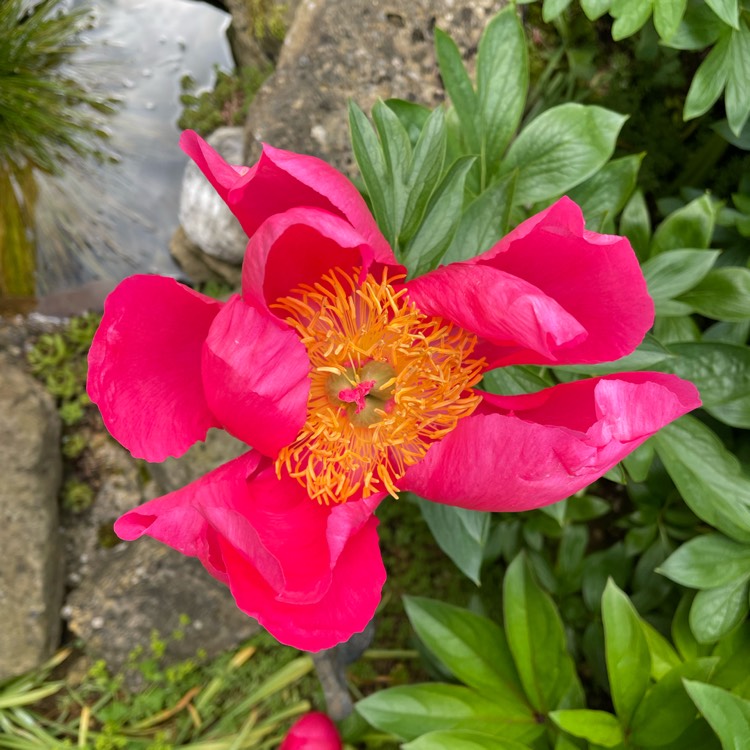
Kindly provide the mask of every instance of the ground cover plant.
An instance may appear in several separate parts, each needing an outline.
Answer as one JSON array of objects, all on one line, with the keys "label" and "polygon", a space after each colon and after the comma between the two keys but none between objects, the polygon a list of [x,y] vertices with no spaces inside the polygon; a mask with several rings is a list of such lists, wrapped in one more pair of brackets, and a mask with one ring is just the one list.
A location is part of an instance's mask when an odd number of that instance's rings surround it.
[{"label": "ground cover plant", "polygon": [[[413,492],[383,503],[378,511],[385,540],[403,530],[394,550],[409,544],[409,525],[429,529],[447,559],[426,558],[424,576],[429,581],[451,561],[466,580],[439,592],[408,590],[403,604],[423,666],[391,653],[386,680],[379,681],[356,665],[350,675],[361,698],[340,731],[351,746],[433,749],[738,748],[750,737],[750,600],[750,480],[746,472],[750,418],[750,274],[747,243],[750,187],[745,178],[749,97],[741,92],[747,12],[733,2],[649,3],[545,3],[540,6],[520,4],[502,11],[489,23],[478,49],[476,77],[470,76],[446,29],[435,34],[437,56],[450,103],[433,111],[402,100],[378,103],[369,116],[352,103],[350,114],[353,149],[362,177],[362,190],[379,230],[413,279],[449,262],[472,261],[529,218],[558,205],[564,194],[581,207],[588,232],[626,236],[634,249],[656,310],[652,328],[634,352],[614,362],[550,358],[486,369],[475,386],[492,397],[520,399],[556,385],[561,394],[574,383],[629,372],[674,375],[697,386],[703,407],[663,427],[592,485],[583,481],[558,503],[519,503],[514,513],[481,510],[454,493],[455,505],[427,501]],[[652,164],[646,183],[639,176],[650,155],[627,149],[627,110],[616,107],[618,80],[653,53],[684,73],[685,116],[700,115],[689,136],[703,134],[711,170]],[[589,86],[581,85],[581,70],[598,63],[593,41],[625,38],[638,31],[638,40],[616,44],[625,61]],[[691,35],[714,47],[702,61],[653,49],[656,35],[668,43]],[[374,647],[401,646],[398,616],[380,609]],[[236,181],[193,139],[190,147],[232,201],[224,181]],[[316,647],[298,623],[272,623],[272,631],[307,648]],[[727,72],[712,76],[713,93],[696,100],[708,64],[721,56]],[[355,387],[341,397],[355,414],[368,395]],[[588,20],[609,10],[615,20],[592,33]],[[549,422],[575,430],[563,407]],[[233,747],[263,747],[238,731]],[[597,301],[616,338],[614,318],[606,318],[610,299]],[[534,15],[540,9],[557,27],[544,27]],[[726,84],[726,119],[716,103]],[[532,43],[524,19],[542,32]],[[158,740],[180,747],[180,734]],[[661,113],[675,112],[675,101],[666,101]],[[201,689],[182,708],[201,702]],[[80,738],[81,722],[67,736]],[[664,398],[648,402],[657,412]],[[136,512],[129,523],[145,525]]]}]

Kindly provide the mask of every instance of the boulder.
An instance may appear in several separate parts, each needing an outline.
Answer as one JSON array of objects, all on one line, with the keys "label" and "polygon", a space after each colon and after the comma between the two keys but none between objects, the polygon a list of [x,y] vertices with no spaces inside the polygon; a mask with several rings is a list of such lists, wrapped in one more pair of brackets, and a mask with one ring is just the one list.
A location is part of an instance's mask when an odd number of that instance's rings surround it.
[{"label": "boulder", "polygon": [[488,20],[506,4],[507,0],[302,0],[284,42],[275,73],[265,82],[251,105],[246,127],[245,164],[252,164],[259,155],[261,141],[278,147],[321,157],[341,171],[353,176],[354,168],[348,129],[347,102],[352,99],[367,112],[377,100],[396,97],[433,107],[445,98],[437,70],[434,48],[434,29],[436,25],[452,35],[471,68],[480,36]]},{"label": "boulder", "polygon": [[0,354],[0,464],[3,474],[0,490],[0,661],[0,680],[30,670],[46,659],[59,644],[61,627],[60,612],[63,590],[63,569],[58,524],[58,496],[61,479],[60,422],[53,400],[42,386],[4,354]]}]

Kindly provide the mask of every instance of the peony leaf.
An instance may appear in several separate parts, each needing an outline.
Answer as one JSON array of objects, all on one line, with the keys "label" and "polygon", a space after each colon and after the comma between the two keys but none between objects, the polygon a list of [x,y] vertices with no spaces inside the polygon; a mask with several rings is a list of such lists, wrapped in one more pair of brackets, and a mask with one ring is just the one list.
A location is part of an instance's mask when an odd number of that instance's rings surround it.
[{"label": "peony leaf", "polygon": [[703,590],[698,592],[692,603],[689,616],[690,627],[698,642],[702,644],[712,644],[727,634],[746,619],[750,607],[748,601],[748,592],[750,588],[750,567],[748,567],[747,576],[736,580],[723,586]]},{"label": "peony leaf", "polygon": [[623,742],[624,738],[621,726],[617,718],[610,713],[604,711],[585,709],[558,710],[550,713],[550,718],[562,730],[576,737],[582,738],[595,745],[607,748],[619,746]]},{"label": "peony leaf", "polygon": [[684,684],[687,692],[695,704],[721,740],[723,750],[746,750],[747,746],[748,730],[750,723],[750,702],[719,687],[694,681],[685,680]]},{"label": "peony leaf", "polygon": [[721,36],[716,44],[698,68],[691,83],[685,102],[683,114],[684,120],[690,120],[707,112],[719,98],[727,81],[729,70],[729,57],[730,35],[725,32]]}]

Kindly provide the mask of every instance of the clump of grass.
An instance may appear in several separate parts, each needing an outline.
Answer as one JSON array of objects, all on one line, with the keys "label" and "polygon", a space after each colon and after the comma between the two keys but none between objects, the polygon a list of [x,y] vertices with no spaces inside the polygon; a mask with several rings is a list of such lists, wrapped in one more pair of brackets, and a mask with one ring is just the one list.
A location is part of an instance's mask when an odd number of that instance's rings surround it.
[{"label": "clump of grass", "polygon": [[96,153],[95,140],[104,136],[98,114],[112,112],[112,100],[94,93],[70,76],[66,67],[74,53],[83,43],[79,34],[89,23],[89,11],[85,8],[62,11],[59,0],[4,0],[0,5],[0,166],[12,173],[29,165],[50,173],[59,172],[62,164],[73,154],[85,155]]}]

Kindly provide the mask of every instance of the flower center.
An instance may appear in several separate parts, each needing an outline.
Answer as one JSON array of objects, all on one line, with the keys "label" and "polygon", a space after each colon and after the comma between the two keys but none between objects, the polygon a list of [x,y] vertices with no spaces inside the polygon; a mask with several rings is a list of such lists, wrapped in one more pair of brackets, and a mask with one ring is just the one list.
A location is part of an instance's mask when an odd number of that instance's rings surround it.
[{"label": "flower center", "polygon": [[311,497],[326,504],[385,491],[396,497],[398,479],[425,455],[431,444],[454,429],[459,419],[472,413],[482,398],[471,389],[480,380],[484,360],[471,358],[477,337],[440,318],[423,315],[407,299],[407,289],[395,289],[386,271],[379,282],[370,274],[359,284],[357,269],[350,275],[336,268],[313,286],[302,286],[273,306],[287,313],[286,322],[297,330],[311,360],[311,383],[306,423],[293,443],[283,449],[275,462],[278,474],[284,468],[306,487]]}]

